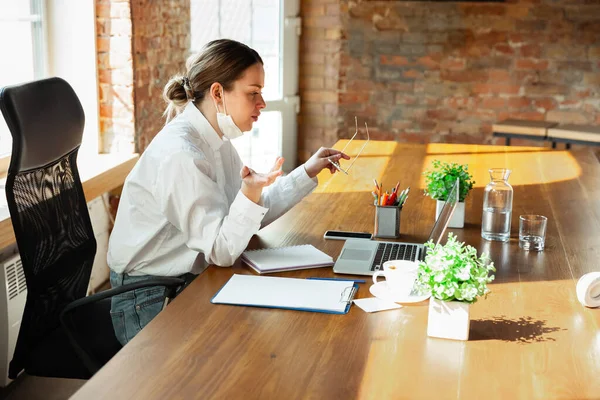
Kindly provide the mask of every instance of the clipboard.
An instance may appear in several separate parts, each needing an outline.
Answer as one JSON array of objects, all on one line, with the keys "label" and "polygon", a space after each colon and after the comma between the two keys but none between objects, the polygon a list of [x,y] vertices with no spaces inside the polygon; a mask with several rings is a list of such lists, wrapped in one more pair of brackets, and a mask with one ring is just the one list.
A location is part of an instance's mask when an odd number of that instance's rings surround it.
[{"label": "clipboard", "polygon": [[275,277],[234,274],[224,286],[211,298],[211,303],[233,305],[283,309],[334,314],[346,314],[349,310],[359,285],[352,281],[344,281]]}]

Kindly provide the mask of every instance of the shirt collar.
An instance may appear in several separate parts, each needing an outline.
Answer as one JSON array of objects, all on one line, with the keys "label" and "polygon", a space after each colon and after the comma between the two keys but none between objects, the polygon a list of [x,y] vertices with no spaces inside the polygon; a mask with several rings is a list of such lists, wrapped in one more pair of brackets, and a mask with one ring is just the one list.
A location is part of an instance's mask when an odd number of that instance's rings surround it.
[{"label": "shirt collar", "polygon": [[182,113],[197,131],[206,141],[215,152],[220,149],[226,139],[221,139],[217,133],[205,117],[191,101],[186,106]]}]

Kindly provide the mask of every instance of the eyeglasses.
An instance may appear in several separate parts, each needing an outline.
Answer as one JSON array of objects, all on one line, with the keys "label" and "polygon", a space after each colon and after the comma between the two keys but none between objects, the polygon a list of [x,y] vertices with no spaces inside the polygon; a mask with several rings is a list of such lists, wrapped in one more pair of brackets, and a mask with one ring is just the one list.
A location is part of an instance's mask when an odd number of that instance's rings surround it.
[{"label": "eyeglasses", "polygon": [[[328,158],[328,161],[339,171],[344,173],[348,176],[348,172],[363,150],[369,141],[370,140],[368,128],[366,121],[365,126],[367,135],[367,139],[348,167],[344,170],[339,163]],[[355,123],[356,129],[355,133],[350,140],[342,150],[341,152],[344,153],[345,150],[354,139],[358,133],[357,117],[355,115]]]}]

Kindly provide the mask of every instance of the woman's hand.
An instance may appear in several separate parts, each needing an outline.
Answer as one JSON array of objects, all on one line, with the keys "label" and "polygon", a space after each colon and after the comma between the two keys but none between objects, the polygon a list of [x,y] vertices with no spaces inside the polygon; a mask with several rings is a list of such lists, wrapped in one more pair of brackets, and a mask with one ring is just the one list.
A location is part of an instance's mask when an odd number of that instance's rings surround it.
[{"label": "woman's hand", "polygon": [[241,169],[240,174],[242,181],[241,191],[246,197],[255,203],[259,204],[263,188],[269,186],[275,181],[277,177],[281,176],[283,172],[281,168],[284,162],[284,157],[278,157],[272,169],[267,173],[258,173],[246,166]]},{"label": "woman's hand", "polygon": [[317,152],[310,157],[304,165],[305,170],[310,178],[314,178],[320,171],[326,168],[330,170],[331,174],[334,174],[337,170],[335,166],[329,162],[329,160],[337,162],[342,158],[348,160],[351,158],[344,153],[334,149],[321,147]]}]

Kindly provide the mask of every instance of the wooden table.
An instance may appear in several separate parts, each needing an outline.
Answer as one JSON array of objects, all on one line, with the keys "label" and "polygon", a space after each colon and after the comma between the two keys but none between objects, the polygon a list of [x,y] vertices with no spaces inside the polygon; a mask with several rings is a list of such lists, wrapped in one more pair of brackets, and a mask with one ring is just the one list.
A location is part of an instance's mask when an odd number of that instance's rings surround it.
[{"label": "wooden table", "polygon": [[[468,163],[477,184],[467,199],[465,229],[452,229],[460,239],[491,255],[498,270],[489,296],[472,305],[470,339],[467,343],[426,337],[427,302],[391,311],[367,314],[354,305],[347,315],[338,315],[210,304],[210,299],[233,273],[252,274],[251,270],[237,263],[233,268],[211,267],[193,282],[175,301],[74,395],[73,399],[301,399],[446,399],[588,399],[600,397],[600,309],[587,309],[577,302],[574,284],[583,273],[600,269],[600,164],[589,150],[570,152],[536,148],[445,144],[411,145],[392,142],[370,142],[349,176],[321,174],[319,188],[299,205],[253,238],[251,248],[310,243],[337,258],[343,242],[322,240],[325,229],[372,231],[374,214],[371,192],[373,177],[389,189],[398,181],[413,188],[402,215],[401,232],[403,240],[425,240],[433,223],[435,202],[420,195],[424,182],[422,175],[434,159]],[[488,242],[480,238],[483,187],[489,182],[489,167],[506,167],[514,169],[509,181],[515,189],[510,243]],[[549,217],[545,252],[525,252],[518,248],[518,215],[535,212]],[[334,276],[330,268],[278,274],[291,277]],[[362,284],[357,296],[370,297],[368,284]]]}]

